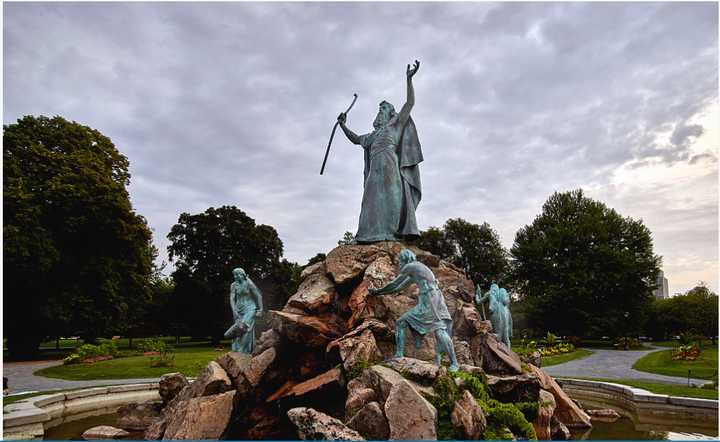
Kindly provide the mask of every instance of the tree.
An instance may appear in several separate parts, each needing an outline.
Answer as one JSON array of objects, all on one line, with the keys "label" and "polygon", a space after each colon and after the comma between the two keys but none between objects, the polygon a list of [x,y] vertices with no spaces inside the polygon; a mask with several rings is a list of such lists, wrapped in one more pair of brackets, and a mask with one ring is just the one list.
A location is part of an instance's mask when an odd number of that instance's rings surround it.
[{"label": "tree", "polygon": [[648,333],[655,338],[666,339],[672,336],[688,333],[705,336],[713,341],[717,335],[718,325],[718,296],[707,287],[704,283],[700,282],[697,286],[682,294],[667,299],[655,300],[653,304],[651,317],[647,327]]},{"label": "tree", "polygon": [[128,159],[118,151],[111,140],[98,131],[60,117],[26,116],[13,124],[4,126],[3,203],[4,210],[5,330],[10,353],[16,358],[33,355],[43,338],[78,333],[88,341],[112,333],[132,315],[133,310],[150,299],[148,286],[152,262],[151,234],[144,218],[134,212],[126,189],[130,179]]},{"label": "tree", "polygon": [[519,291],[528,301],[528,318],[532,327],[556,331],[562,334],[582,336],[595,335],[628,336],[639,332],[650,306],[661,259],[653,253],[651,233],[641,221],[622,216],[602,203],[586,197],[581,190],[562,193],[555,193],[545,202],[541,213],[533,222],[518,231],[511,252],[514,262],[513,278]]},{"label": "tree", "polygon": [[499,236],[487,222],[480,225],[471,223],[459,218],[447,220],[442,230],[434,227],[422,232],[417,242],[418,247],[428,251],[464,269],[469,278],[484,289],[488,289],[493,282],[499,283],[504,282],[508,267],[507,252],[500,242]]},{"label": "tree", "polygon": [[263,299],[266,309],[281,306],[293,290],[294,264],[282,259],[283,245],[274,227],[259,224],[235,206],[224,206],[216,209],[212,207],[199,214],[182,213],[168,235],[171,243],[168,247],[169,258],[177,264],[172,276],[176,286],[173,295],[174,310],[181,317],[184,330],[194,336],[211,336],[217,343],[232,321],[229,303],[229,288],[232,281],[232,269],[242,267],[263,293]]},{"label": "tree", "polygon": [[344,234],[342,239],[338,241],[338,245],[346,245],[351,244],[354,240],[354,236],[352,232],[348,231],[347,230]]}]

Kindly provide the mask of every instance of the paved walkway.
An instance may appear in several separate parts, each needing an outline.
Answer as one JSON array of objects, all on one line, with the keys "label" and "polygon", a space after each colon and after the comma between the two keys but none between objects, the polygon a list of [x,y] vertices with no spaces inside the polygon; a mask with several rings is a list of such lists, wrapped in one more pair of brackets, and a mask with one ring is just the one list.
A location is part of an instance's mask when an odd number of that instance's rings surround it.
[{"label": "paved walkway", "polygon": [[44,368],[63,364],[62,361],[54,360],[52,361],[10,362],[3,363],[3,376],[8,378],[10,394],[14,394],[31,391],[42,391],[62,389],[62,390],[98,386],[135,383],[151,382],[160,380],[157,378],[133,379],[98,380],[76,381],[50,378],[33,375],[33,372]]},{"label": "paved walkway", "polygon": [[[660,350],[668,349],[654,346],[652,350],[616,350],[586,349],[593,352],[592,355],[543,369],[553,376],[561,377],[605,378],[612,379],[628,379],[672,384],[687,385],[687,378],[681,378],[639,371],[632,368],[633,364],[642,357],[650,353]],[[710,381],[691,378],[689,382],[700,385]]]}]

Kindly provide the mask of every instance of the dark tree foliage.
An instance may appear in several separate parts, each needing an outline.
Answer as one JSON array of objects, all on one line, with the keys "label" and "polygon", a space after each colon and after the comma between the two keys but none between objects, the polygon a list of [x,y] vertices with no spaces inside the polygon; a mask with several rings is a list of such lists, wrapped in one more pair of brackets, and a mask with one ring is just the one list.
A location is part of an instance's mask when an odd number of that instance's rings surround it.
[{"label": "dark tree foliage", "polygon": [[3,173],[5,303],[4,307],[5,333],[10,353],[16,357],[32,356],[43,338],[79,334],[87,341],[113,333],[150,299],[148,285],[152,264],[151,233],[144,218],[134,212],[126,188],[129,183],[128,160],[116,149],[111,140],[96,130],[58,117],[53,118],[26,116],[14,124],[4,126]]},{"label": "dark tree foliage", "polygon": [[674,336],[688,333],[703,336],[714,340],[718,332],[718,296],[705,285],[701,283],[684,294],[661,300],[654,300],[647,328],[649,334],[655,338],[662,339],[668,339]]},{"label": "dark tree foliage", "polygon": [[308,263],[304,266],[302,267],[304,268],[325,260],[327,255],[323,253],[319,253],[314,256],[308,260]]},{"label": "dark tree foliage", "polygon": [[653,253],[651,233],[641,221],[622,216],[602,203],[586,197],[580,189],[569,192],[553,194],[543,206],[542,212],[532,223],[518,231],[511,252],[514,262],[513,276],[518,292],[526,298],[529,324],[533,328],[567,335],[582,336],[600,335],[621,336],[636,335],[640,331],[649,309],[661,259]]},{"label": "dark tree foliage", "polygon": [[283,244],[274,228],[266,225],[257,225],[253,219],[235,206],[224,206],[219,208],[210,208],[199,214],[181,213],[177,224],[172,227],[168,237],[171,243],[168,250],[171,261],[176,261],[176,268],[172,275],[175,285],[175,291],[172,297],[173,310],[180,320],[177,325],[185,332],[197,337],[211,336],[216,342],[233,321],[229,304],[229,287],[233,280],[232,269],[242,267],[263,293],[264,306],[266,310],[282,306],[295,289],[293,275],[296,265],[281,258],[283,251]]},{"label": "dark tree foliage", "polygon": [[493,282],[504,283],[508,267],[508,255],[501,243],[498,235],[487,222],[480,225],[471,223],[459,218],[447,220],[442,230],[433,226],[422,232],[417,242],[418,247],[437,255],[446,260],[464,269],[469,278],[486,290]]}]

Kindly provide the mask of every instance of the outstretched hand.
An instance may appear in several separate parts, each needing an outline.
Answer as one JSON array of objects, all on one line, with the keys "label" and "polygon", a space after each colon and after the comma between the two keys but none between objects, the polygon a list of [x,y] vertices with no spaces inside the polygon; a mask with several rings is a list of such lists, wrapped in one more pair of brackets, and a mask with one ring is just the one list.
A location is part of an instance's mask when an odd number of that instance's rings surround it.
[{"label": "outstretched hand", "polygon": [[347,116],[345,112],[342,113],[341,112],[337,118],[337,121],[341,124],[347,123],[346,122]]},{"label": "outstretched hand", "polygon": [[407,65],[407,67],[406,74],[408,79],[410,79],[416,74],[419,69],[420,62],[417,60],[414,61],[412,68],[410,64]]}]

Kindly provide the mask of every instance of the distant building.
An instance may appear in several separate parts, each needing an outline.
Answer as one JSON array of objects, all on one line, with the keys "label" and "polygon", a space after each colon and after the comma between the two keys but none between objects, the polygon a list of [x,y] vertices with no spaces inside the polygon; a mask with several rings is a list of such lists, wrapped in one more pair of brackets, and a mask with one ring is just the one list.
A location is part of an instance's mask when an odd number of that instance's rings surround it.
[{"label": "distant building", "polygon": [[657,278],[656,283],[658,287],[653,293],[656,299],[668,299],[669,297],[668,279],[664,277],[663,271],[660,271]]}]

